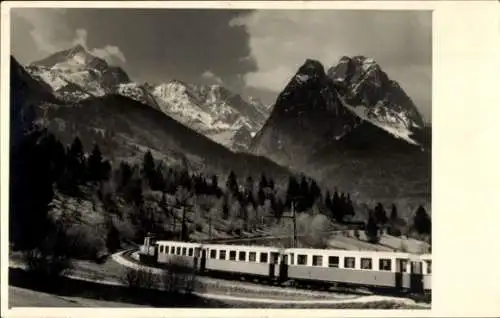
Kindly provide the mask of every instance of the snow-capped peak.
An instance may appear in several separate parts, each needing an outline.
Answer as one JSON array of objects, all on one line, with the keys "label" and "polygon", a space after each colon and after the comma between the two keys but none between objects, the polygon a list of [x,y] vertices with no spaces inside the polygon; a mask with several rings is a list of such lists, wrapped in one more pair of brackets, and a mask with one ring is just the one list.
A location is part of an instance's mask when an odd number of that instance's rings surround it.
[{"label": "snow-capped peak", "polygon": [[[261,128],[270,111],[255,99],[248,103],[239,95],[218,84],[210,85],[199,85],[186,83],[177,79],[173,79],[166,82],[153,85],[132,82],[121,68],[110,66],[103,60],[93,55],[80,44],[63,51],[57,52],[28,66],[27,69],[34,78],[49,85],[57,97],[73,102],[77,102],[88,98],[115,93],[125,96],[157,109],[194,130],[206,136],[231,148],[233,143],[237,143],[241,146],[243,140],[234,140],[240,138],[248,139],[251,133],[255,133]],[[245,129],[249,133],[242,133]]]}]

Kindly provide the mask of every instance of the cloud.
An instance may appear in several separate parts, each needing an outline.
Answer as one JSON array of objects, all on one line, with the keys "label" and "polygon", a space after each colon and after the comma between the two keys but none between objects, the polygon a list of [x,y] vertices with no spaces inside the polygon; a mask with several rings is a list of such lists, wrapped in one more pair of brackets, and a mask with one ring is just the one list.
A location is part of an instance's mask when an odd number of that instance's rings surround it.
[{"label": "cloud", "polygon": [[218,84],[223,84],[223,80],[212,72],[213,71],[207,70],[202,74],[202,78],[206,79],[210,81],[216,82]]},{"label": "cloud", "polygon": [[252,57],[257,65],[257,71],[246,73],[245,78],[246,85],[280,92],[306,58],[318,59],[324,64],[326,69],[338,62],[339,58],[344,55],[364,55],[374,57],[389,76],[400,83],[421,110],[426,118],[430,118],[431,98],[431,74],[432,50],[431,13],[422,11],[380,11],[366,10],[362,11],[339,10],[261,10],[245,16],[232,19],[231,25],[245,27],[250,37],[249,42]]},{"label": "cloud", "polygon": [[[68,33],[65,27],[65,10],[63,9],[56,8],[49,10],[43,10],[28,8],[15,8],[11,10],[12,16],[12,27],[14,42],[17,37],[15,36],[18,29],[18,23],[22,21],[25,23],[20,26],[25,26],[29,29],[21,31],[27,31],[31,37],[38,51],[44,53],[52,53],[55,51],[63,49],[65,44],[71,39],[72,35]],[[58,21],[57,25],[54,21]]]},{"label": "cloud", "polygon": [[118,46],[107,44],[102,47],[93,48],[89,48],[88,41],[88,31],[83,28],[79,28],[72,32],[66,15],[67,9],[44,9],[18,8],[12,10],[13,21],[13,25],[16,24],[16,20],[21,19],[30,29],[29,33],[35,45],[36,50],[41,54],[45,56],[61,50],[67,49],[72,46],[81,45],[91,53],[105,60],[111,64],[125,63],[126,59],[124,54]]}]

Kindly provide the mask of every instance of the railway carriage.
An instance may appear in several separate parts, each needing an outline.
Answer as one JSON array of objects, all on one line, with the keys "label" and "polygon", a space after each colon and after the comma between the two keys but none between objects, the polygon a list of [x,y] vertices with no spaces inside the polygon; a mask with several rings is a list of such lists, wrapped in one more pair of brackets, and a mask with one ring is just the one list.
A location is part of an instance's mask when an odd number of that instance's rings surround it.
[{"label": "railway carriage", "polygon": [[192,243],[172,241],[157,241],[156,244],[158,252],[157,253],[157,262],[162,264],[164,263],[168,263],[172,261],[184,264],[188,267],[196,269],[199,269],[200,263],[200,251],[203,246],[199,243]]},{"label": "railway carriage", "polygon": [[293,280],[304,281],[311,281],[327,283],[335,283],[386,288],[395,288],[401,290],[420,290],[422,286],[422,274],[414,269],[419,267],[420,260],[408,253],[336,250],[332,249],[287,249],[288,259],[288,277]]},{"label": "railway carriage", "polygon": [[160,265],[179,260],[201,273],[216,275],[262,278],[266,281],[275,281],[280,282],[291,280],[299,283],[318,284],[329,286],[334,284],[385,289],[403,292],[407,291],[419,293],[431,291],[431,254],[417,255],[409,253],[369,251],[356,251],[329,249],[282,248],[261,246],[209,244],[157,240],[153,237],[146,237],[144,243],[139,252],[141,262],[153,262]]},{"label": "railway carriage", "polygon": [[202,253],[206,253],[206,271],[223,272],[234,274],[239,274],[272,278],[278,278],[280,274],[280,263],[283,253],[282,249],[272,247],[256,246],[234,245],[228,245],[210,244],[204,246]]}]

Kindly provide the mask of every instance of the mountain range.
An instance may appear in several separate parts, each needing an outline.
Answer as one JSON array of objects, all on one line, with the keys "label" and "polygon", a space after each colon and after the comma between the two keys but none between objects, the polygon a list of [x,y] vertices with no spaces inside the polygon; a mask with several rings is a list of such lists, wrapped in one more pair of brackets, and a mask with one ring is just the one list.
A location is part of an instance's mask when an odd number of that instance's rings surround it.
[{"label": "mountain range", "polygon": [[243,153],[236,153],[182,124],[157,109],[116,93],[110,93],[71,102],[54,94],[53,88],[43,81],[35,80],[26,69],[11,56],[11,125],[12,147],[15,147],[22,132],[32,122],[48,129],[66,144],[71,143],[75,136],[79,136],[86,150],[90,151],[93,143],[99,144],[103,154],[114,162],[121,160],[132,162],[139,162],[146,151],[151,151],[155,157],[169,164],[187,168],[191,171],[203,171],[207,173],[215,173],[223,176],[232,170],[243,176],[265,173],[280,180],[291,174],[289,170],[264,157]]},{"label": "mountain range", "polygon": [[250,152],[265,156],[282,165],[305,172],[323,182],[331,188],[338,187],[348,190],[356,196],[390,201],[393,197],[410,199],[426,197],[430,201],[430,135],[422,117],[413,103],[400,86],[388,76],[372,58],[357,56],[341,58],[339,63],[326,71],[319,61],[307,59],[280,94],[266,123],[252,141]]},{"label": "mountain range", "polygon": [[294,172],[306,173],[331,189],[337,187],[363,200],[375,200],[392,203],[398,200],[410,205],[430,202],[431,164],[431,132],[413,102],[400,85],[386,74],[374,59],[362,56],[342,57],[337,64],[327,69],[318,61],[309,58],[298,69],[272,105],[265,105],[253,97],[247,100],[220,85],[200,85],[173,80],[157,84],[140,83],[132,81],[124,70],[94,56],[81,46],[76,46],[22,67],[15,59],[11,58],[11,111],[17,123],[21,123],[26,106],[35,105],[37,121],[51,130],[68,143],[77,134],[88,147],[95,141],[101,144],[106,155],[119,159],[137,158],[147,150],[166,161],[186,165],[195,170],[208,170],[226,173],[231,169],[246,175],[259,175],[263,172],[281,176]]},{"label": "mountain range", "polygon": [[269,113],[269,108],[264,105],[257,99],[245,100],[239,95],[232,92],[220,85],[197,85],[175,80],[157,84],[139,83],[132,81],[126,73],[119,67],[111,66],[105,61],[91,54],[80,44],[69,49],[55,53],[41,60],[32,63],[25,68],[33,78],[50,86],[57,97],[67,102],[78,102],[93,97],[101,97],[111,94],[117,94],[122,95],[155,108],[190,128],[231,149],[237,151],[245,150],[254,134],[262,127]]}]

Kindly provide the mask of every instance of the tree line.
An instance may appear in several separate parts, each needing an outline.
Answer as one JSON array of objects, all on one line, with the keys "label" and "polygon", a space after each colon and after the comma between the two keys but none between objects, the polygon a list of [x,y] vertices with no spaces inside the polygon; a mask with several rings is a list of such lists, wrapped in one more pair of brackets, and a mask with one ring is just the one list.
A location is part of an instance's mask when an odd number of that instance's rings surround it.
[{"label": "tree line", "polygon": [[[96,143],[87,154],[79,137],[75,137],[70,145],[65,146],[52,134],[46,130],[33,130],[24,136],[20,143],[11,150],[11,189],[10,193],[11,239],[15,246],[22,249],[37,248],[55,229],[48,216],[56,190],[71,196],[78,197],[84,195],[80,187],[85,185],[95,189],[109,215],[116,215],[121,218],[119,203],[122,198],[131,209],[130,220],[137,230],[134,236],[140,241],[147,232],[165,231],[165,224],[159,221],[158,213],[168,218],[172,221],[171,232],[175,231],[179,222],[181,226],[180,238],[186,240],[191,230],[187,228],[184,215],[178,221],[172,209],[177,208],[196,212],[202,219],[208,219],[210,223],[217,218],[231,221],[235,236],[243,230],[250,231],[264,225],[268,219],[280,220],[285,213],[293,208],[300,213],[319,207],[320,213],[337,222],[343,222],[355,216],[355,210],[350,194],[321,188],[316,181],[305,176],[290,176],[284,189],[278,186],[273,178],[262,173],[258,179],[248,176],[241,178],[233,171],[229,172],[224,182],[220,181],[218,175],[191,172],[184,168],[168,167],[160,160],[156,160],[151,152],[147,151],[140,162],[134,164],[123,161],[112,163],[104,158]],[[369,214],[366,224],[367,235],[375,241],[380,228],[392,223],[394,230],[399,219],[394,204],[389,218],[380,202]],[[420,234],[430,234],[430,218],[423,207],[418,207],[414,217],[414,228]],[[120,235],[113,222],[108,221],[107,245],[109,250],[118,249],[120,242]],[[163,194],[159,211],[147,203],[143,195],[149,190]],[[176,198],[174,204],[167,202],[167,196]]]}]

